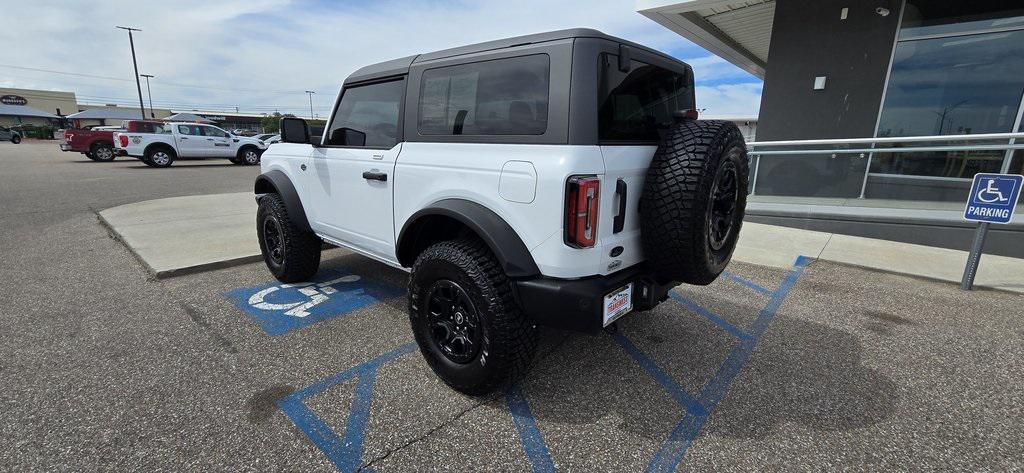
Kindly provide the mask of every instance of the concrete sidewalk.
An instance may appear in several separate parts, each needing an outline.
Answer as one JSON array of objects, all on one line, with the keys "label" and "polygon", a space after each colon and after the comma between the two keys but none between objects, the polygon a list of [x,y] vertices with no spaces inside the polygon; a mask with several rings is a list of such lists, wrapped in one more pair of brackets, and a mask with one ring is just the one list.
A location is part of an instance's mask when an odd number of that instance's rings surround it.
[{"label": "concrete sidewalk", "polygon": [[256,202],[252,193],[221,194],[178,197],[146,201],[110,208],[99,212],[99,217],[126,245],[155,277],[160,278],[258,261],[262,259],[255,230]]},{"label": "concrete sidewalk", "polygon": [[[255,202],[252,193],[237,193],[169,198],[142,202],[111,208],[100,212],[100,217],[157,278],[258,261],[261,257],[255,233]],[[734,260],[788,269],[799,255],[885,271],[959,283],[968,254],[963,251],[745,222]],[[982,259],[976,282],[977,286],[1024,293],[1024,260],[986,254]]]}]

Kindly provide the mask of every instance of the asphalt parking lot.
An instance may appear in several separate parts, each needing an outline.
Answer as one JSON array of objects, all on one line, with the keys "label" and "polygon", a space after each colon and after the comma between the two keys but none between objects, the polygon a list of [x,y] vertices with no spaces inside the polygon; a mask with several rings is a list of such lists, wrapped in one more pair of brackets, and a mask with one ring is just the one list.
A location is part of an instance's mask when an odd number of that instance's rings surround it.
[{"label": "asphalt parking lot", "polygon": [[506,391],[483,399],[461,396],[437,381],[414,348],[405,312],[405,274],[339,249],[326,251],[318,278],[309,285],[281,287],[260,263],[160,280],[151,279],[138,262],[96,219],[97,209],[160,197],[246,191],[259,170],[218,161],[184,162],[156,170],[131,160],[97,164],[77,154],[56,152],[56,142],[0,146],[0,259],[3,263],[0,369],[5,386],[0,393],[0,470],[352,470],[651,471],[694,470],[1024,470],[1024,376],[1024,296],[996,291],[963,292],[953,285],[799,258],[789,270],[733,263],[727,276],[706,287],[681,287],[658,309],[624,318],[617,333],[586,336],[546,331],[537,365],[528,377]]}]

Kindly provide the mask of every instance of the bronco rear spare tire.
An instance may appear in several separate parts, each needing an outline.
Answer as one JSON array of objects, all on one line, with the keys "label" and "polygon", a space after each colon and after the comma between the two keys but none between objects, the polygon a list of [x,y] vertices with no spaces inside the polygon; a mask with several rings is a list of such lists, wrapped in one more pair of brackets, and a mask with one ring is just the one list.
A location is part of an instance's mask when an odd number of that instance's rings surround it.
[{"label": "bronco rear spare tire", "polygon": [[748,180],[748,161],[743,136],[733,122],[714,120],[683,120],[673,125],[659,145],[648,170],[639,207],[642,245],[647,260],[657,274],[666,280],[702,285],[711,284],[724,269],[730,260],[737,241],[745,210]]}]

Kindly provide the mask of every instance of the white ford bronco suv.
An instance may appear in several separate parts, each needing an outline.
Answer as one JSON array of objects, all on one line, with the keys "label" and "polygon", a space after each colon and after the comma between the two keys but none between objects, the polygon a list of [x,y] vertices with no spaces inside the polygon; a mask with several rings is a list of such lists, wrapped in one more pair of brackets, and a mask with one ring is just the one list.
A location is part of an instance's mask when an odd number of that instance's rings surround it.
[{"label": "white ford bronco suv", "polygon": [[234,135],[218,127],[211,125],[181,122],[154,123],[145,121],[138,129],[114,133],[115,154],[135,157],[152,167],[169,167],[177,159],[226,158],[236,165],[257,165],[267,145],[254,138]]},{"label": "white ford bronco suv", "polygon": [[648,310],[666,299],[668,290],[681,283],[709,285],[729,263],[745,211],[748,163],[743,138],[732,122],[696,120],[692,68],[657,51],[588,29],[573,29],[506,39],[413,56],[364,67],[345,80],[323,137],[311,145],[308,124],[297,118],[281,119],[281,141],[264,154],[256,183],[258,238],[267,267],[279,281],[305,281],[317,272],[323,240],[409,272],[408,309],[413,332],[424,358],[439,377],[455,389],[474,396],[492,391],[528,371],[536,350],[539,326],[595,333],[629,312]]}]

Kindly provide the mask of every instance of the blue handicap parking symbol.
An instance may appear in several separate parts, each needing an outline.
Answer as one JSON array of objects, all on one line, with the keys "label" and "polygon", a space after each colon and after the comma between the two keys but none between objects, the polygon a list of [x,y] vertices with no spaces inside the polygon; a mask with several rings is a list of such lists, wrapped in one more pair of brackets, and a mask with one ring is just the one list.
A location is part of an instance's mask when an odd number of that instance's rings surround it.
[{"label": "blue handicap parking symbol", "polygon": [[1024,182],[1024,176],[1019,175],[979,173],[975,175],[971,190],[964,214],[964,219],[974,221],[996,223],[1010,223]]},{"label": "blue handicap parking symbol", "polygon": [[343,270],[321,271],[314,281],[290,284],[270,283],[252,287],[238,288],[225,294],[270,336],[278,335],[322,321],[343,315],[381,300],[404,295],[404,289],[392,285],[368,281],[359,275]]}]

